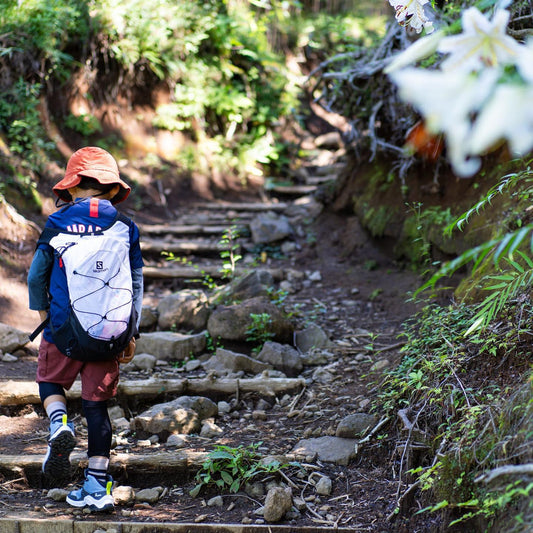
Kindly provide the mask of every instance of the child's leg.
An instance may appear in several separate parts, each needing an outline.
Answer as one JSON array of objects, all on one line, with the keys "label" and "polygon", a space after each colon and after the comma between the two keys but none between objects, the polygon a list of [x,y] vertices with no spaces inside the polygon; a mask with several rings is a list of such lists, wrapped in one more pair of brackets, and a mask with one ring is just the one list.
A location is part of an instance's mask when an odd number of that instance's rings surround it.
[{"label": "child's leg", "polygon": [[67,421],[66,397],[62,386],[55,383],[41,382],[39,385],[39,390],[42,403],[50,419],[50,431],[47,451],[42,468],[43,473],[50,479],[56,482],[61,483],[67,481],[70,475],[70,463],[69,456],[76,443],[73,424]]},{"label": "child's leg", "polygon": [[91,475],[104,484],[107,480],[107,472],[109,461],[112,439],[112,429],[107,407],[107,401],[96,401],[82,400],[82,406],[87,421],[88,431],[88,455],[89,461],[88,466],[87,475]]},{"label": "child's leg", "polygon": [[81,488],[69,493],[66,500],[69,504],[79,508],[87,506],[94,510],[103,511],[113,509],[114,501],[111,493],[113,481],[108,471],[110,453],[112,438],[112,428],[107,409],[107,400],[116,395],[119,375],[118,362],[115,360],[97,363],[87,363],[81,371],[82,391],[82,405],[88,428],[88,455],[89,461],[84,482]]},{"label": "child's leg", "polygon": [[107,401],[94,401],[82,399],[82,407],[87,420],[88,432],[88,467],[85,474],[85,480],[82,487],[69,493],[66,500],[69,504],[79,508],[86,506],[99,511],[106,511],[114,508],[114,500],[111,493],[113,480],[107,473],[112,439],[112,428],[107,409]]}]

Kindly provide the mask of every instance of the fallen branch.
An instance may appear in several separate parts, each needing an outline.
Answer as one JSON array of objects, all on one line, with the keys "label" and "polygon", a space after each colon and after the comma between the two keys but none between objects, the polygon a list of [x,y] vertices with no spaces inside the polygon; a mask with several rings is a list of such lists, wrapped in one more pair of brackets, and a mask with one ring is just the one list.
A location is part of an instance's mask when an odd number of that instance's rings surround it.
[{"label": "fallen branch", "polygon": [[532,462],[527,464],[517,465],[508,465],[501,467],[496,468],[492,470],[477,477],[475,480],[476,483],[482,482],[488,484],[500,477],[509,475],[510,476],[520,476],[522,475],[533,476],[533,466]]}]

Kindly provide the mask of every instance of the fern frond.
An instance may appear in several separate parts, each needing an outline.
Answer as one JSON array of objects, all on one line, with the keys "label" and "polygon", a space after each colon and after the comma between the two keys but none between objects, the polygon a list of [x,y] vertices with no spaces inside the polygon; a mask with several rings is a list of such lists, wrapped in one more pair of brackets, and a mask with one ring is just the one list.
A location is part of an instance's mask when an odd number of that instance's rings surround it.
[{"label": "fern frond", "polygon": [[[533,224],[529,224],[513,232],[507,233],[499,238],[490,240],[482,244],[468,250],[456,258],[446,263],[425,283],[420,288],[415,291],[415,296],[421,292],[429,288],[433,289],[438,281],[453,274],[462,267],[473,262],[472,272],[476,271],[489,254],[493,253],[493,261],[497,266],[504,256],[508,262],[512,260],[512,255],[518,252],[523,259],[527,256],[517,249],[531,232],[530,249],[533,252]],[[533,269],[533,263],[529,258],[527,262]]]},{"label": "fern frond", "polygon": [[488,205],[490,205],[492,200],[495,196],[503,194],[508,187],[516,183],[526,176],[521,173],[512,173],[503,177],[500,182],[491,188],[489,190],[481,200],[477,202],[474,206],[460,216],[451,224],[445,228],[444,233],[445,235],[450,236],[455,228],[459,229],[461,231],[466,223],[468,222],[472,215],[477,214]]},{"label": "fern frond", "polygon": [[533,282],[533,263],[528,259],[528,269],[525,269],[515,261],[507,259],[507,263],[515,270],[510,270],[503,275],[490,276],[487,278],[500,282],[484,288],[492,293],[480,303],[476,311],[472,324],[465,333],[466,336],[476,331],[485,329],[503,309],[506,305],[516,298],[518,294],[529,288]]}]

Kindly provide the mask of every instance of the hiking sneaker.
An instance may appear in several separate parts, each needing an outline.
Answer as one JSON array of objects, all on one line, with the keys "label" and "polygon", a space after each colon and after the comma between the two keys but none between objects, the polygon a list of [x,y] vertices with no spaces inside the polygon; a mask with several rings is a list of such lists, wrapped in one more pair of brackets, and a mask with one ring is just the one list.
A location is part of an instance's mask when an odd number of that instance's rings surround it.
[{"label": "hiking sneaker", "polygon": [[86,474],[85,480],[81,488],[70,492],[66,499],[67,503],[75,507],[80,508],[87,506],[94,511],[109,511],[114,509],[114,500],[111,492],[112,490],[113,480],[110,475],[107,475],[107,481],[103,484],[93,476]]},{"label": "hiking sneaker", "polygon": [[63,415],[61,421],[52,422],[50,425],[50,435],[48,439],[48,448],[42,466],[42,470],[46,477],[55,480],[67,480],[70,476],[70,463],[69,456],[76,444],[76,440],[74,434],[74,425],[67,421],[67,415]]}]

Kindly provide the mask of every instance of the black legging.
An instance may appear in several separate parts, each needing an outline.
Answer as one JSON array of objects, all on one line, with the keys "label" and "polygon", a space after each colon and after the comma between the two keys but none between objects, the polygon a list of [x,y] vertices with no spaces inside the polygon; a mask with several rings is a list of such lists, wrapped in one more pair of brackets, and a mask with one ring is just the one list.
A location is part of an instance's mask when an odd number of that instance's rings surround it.
[{"label": "black legging", "polygon": [[87,421],[88,431],[88,457],[99,456],[110,457],[110,452],[112,440],[112,427],[107,408],[107,401],[91,401],[82,399],[82,408]]}]

